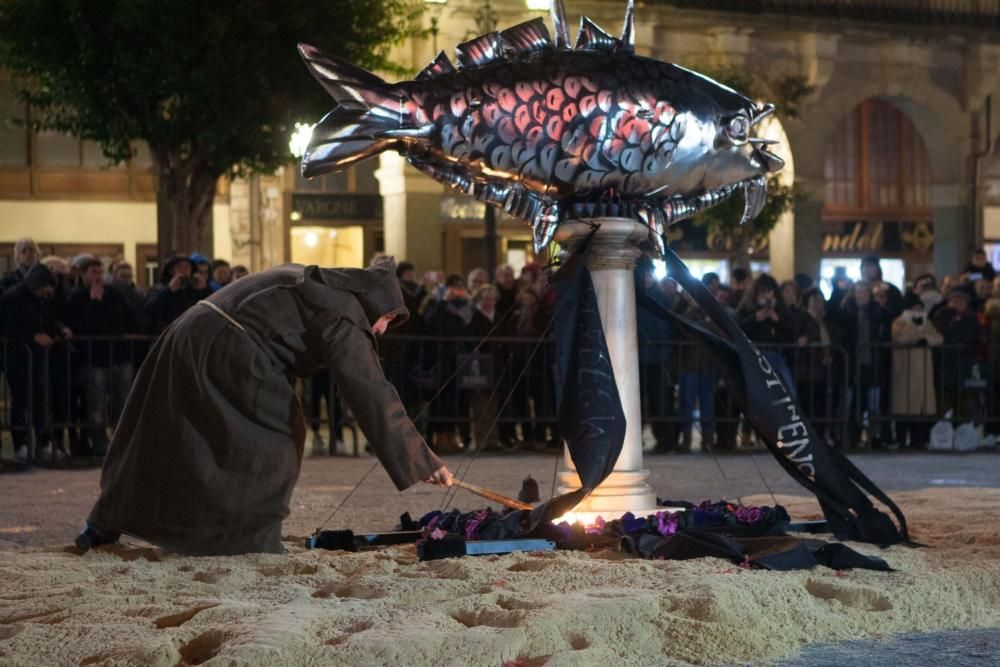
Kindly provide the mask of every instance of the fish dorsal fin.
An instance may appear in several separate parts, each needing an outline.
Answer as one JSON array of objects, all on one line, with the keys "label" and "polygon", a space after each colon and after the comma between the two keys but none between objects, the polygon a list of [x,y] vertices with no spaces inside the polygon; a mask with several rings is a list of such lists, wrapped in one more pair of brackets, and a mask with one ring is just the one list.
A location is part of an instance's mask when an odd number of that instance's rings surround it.
[{"label": "fish dorsal fin", "polygon": [[555,36],[555,47],[561,49],[570,49],[568,20],[563,0],[551,0],[550,9],[550,13],[553,24],[553,28]]},{"label": "fish dorsal fin", "polygon": [[510,50],[516,56],[552,47],[552,43],[547,29],[543,20],[539,17],[519,24],[501,32],[500,34],[504,47]]},{"label": "fish dorsal fin", "polygon": [[443,50],[441,51],[433,61],[417,74],[415,80],[424,80],[450,73],[455,71],[454,67]]},{"label": "fish dorsal fin", "polygon": [[623,29],[622,36],[620,40],[619,50],[625,52],[634,52],[635,30],[635,9],[634,0],[628,0]]},{"label": "fish dorsal fin", "polygon": [[458,45],[456,49],[457,58],[461,67],[477,67],[498,60],[502,57],[501,40],[499,32],[490,32]]},{"label": "fish dorsal fin", "polygon": [[581,18],[580,27],[575,48],[579,50],[616,50],[620,44],[619,40],[603,30],[587,17],[585,16]]}]

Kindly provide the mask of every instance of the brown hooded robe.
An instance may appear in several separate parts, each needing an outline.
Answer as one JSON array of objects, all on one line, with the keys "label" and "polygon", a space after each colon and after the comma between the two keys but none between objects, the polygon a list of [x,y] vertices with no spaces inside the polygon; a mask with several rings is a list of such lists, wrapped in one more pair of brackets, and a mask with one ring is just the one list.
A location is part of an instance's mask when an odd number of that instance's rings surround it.
[{"label": "brown hooded robe", "polygon": [[325,269],[288,264],[244,278],[213,294],[208,300],[232,319],[203,303],[190,308],[159,337],[141,367],[114,436],[102,471],[101,494],[89,518],[100,529],[122,532],[178,552],[205,555],[282,551],[281,527],[300,468],[305,432],[302,410],[293,388],[294,380],[327,367],[379,459],[400,491],[426,478],[442,465],[414,428],[392,385],[386,380],[376,354],[371,326],[383,314],[407,315],[391,258],[364,269]]}]

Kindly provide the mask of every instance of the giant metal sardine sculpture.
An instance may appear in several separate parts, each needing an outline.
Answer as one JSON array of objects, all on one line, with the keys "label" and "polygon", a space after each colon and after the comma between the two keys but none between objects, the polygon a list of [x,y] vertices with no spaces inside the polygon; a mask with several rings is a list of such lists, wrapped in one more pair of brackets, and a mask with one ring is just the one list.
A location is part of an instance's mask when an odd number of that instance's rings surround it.
[{"label": "giant metal sardine sculpture", "polygon": [[634,0],[629,1],[622,38],[614,38],[584,16],[574,48],[570,48],[563,0],[553,0],[554,42],[540,18],[476,38],[457,46],[457,69],[443,52],[411,81],[392,84],[348,62],[301,44],[299,50],[313,74],[338,104],[314,129],[301,166],[306,177],[337,170],[387,150],[396,150],[423,173],[533,224],[536,250],[548,245],[560,220],[613,216],[634,217],[648,224],[658,245],[665,227],[723,201],[742,188],[745,196],[744,222],[758,215],[766,200],[766,174],[782,169],[782,160],[766,150],[769,141],[752,137],[753,127],[774,110],[772,105],[759,106],[731,89],[683,67],[634,55]]}]

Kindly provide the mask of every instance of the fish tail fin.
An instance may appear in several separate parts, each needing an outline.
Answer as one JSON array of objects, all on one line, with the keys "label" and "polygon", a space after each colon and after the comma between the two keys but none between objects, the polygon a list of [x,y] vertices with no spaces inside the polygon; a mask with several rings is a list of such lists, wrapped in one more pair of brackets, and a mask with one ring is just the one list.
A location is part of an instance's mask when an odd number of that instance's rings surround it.
[{"label": "fish tail fin", "polygon": [[413,120],[402,102],[405,96],[400,88],[342,59],[324,54],[314,47],[300,43],[299,51],[311,73],[339,104],[316,125],[302,161],[303,176],[310,177],[341,169],[382,152],[412,128]]}]

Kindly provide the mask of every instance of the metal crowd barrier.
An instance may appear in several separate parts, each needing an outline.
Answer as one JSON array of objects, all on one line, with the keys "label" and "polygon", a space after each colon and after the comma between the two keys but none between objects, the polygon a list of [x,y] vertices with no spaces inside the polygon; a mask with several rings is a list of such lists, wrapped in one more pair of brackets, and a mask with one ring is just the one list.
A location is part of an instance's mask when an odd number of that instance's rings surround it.
[{"label": "metal crowd barrier", "polygon": [[[1000,434],[1000,359],[991,359],[985,350],[955,345],[927,346],[872,344],[867,353],[851,353],[839,346],[805,345],[760,346],[763,353],[786,374],[808,419],[822,436],[838,447],[853,448],[892,443],[924,445],[930,428],[951,409],[955,425],[970,421],[982,426],[987,434]],[[452,452],[457,443],[478,443],[486,448],[507,446],[558,447],[560,442],[555,405],[553,341],[530,338],[491,338],[481,345],[477,337],[386,336],[378,340],[383,367],[420,431],[434,447]],[[149,336],[78,336],[35,354],[25,343],[0,337],[0,441],[4,460],[12,460],[11,444],[26,445],[28,462],[57,463],[57,454],[44,447],[52,438],[78,462],[96,464],[123,406],[132,381],[154,338]],[[690,444],[690,434],[700,430],[701,441],[720,450],[751,446],[755,439],[722,380],[714,361],[697,342],[670,340],[639,343],[642,415],[659,449],[668,450]],[[330,445],[345,440],[359,456],[363,437],[327,373],[304,379],[300,389],[307,424],[314,434],[323,433]]]},{"label": "metal crowd barrier", "polygon": [[[8,445],[13,446],[12,456],[3,458],[14,459],[17,448],[22,442],[30,458],[35,448],[33,423],[35,412],[35,395],[33,391],[35,384],[32,380],[34,372],[34,361],[29,347],[22,342],[6,338],[0,338],[0,375],[3,379],[0,383],[0,435],[9,434]],[[5,443],[0,437],[0,446]]]}]

